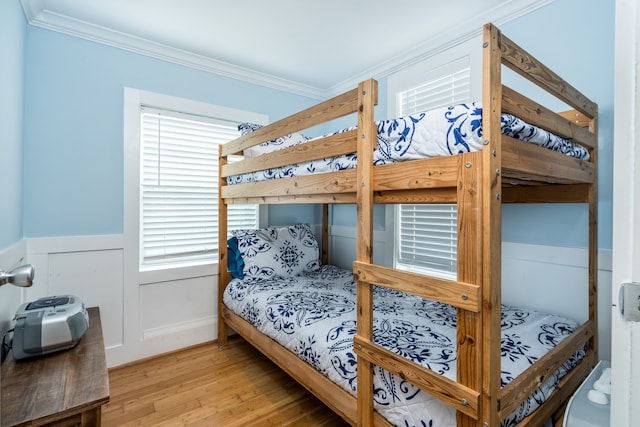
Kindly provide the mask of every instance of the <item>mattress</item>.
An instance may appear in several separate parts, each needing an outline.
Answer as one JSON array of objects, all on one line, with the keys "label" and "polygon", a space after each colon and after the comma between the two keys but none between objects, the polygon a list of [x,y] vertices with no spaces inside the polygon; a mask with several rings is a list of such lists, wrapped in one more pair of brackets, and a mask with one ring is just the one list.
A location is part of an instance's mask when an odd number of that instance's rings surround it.
[{"label": "mattress", "polygon": [[[378,132],[377,143],[374,153],[374,165],[380,165],[404,161],[452,155],[482,150],[482,107],[477,102],[450,106],[393,119],[376,122]],[[543,129],[533,126],[510,114],[503,114],[501,118],[502,134],[583,160],[589,159],[589,151],[580,145],[552,134]],[[253,182],[355,168],[357,161],[356,153],[306,162],[250,173],[228,177],[227,184],[235,184]],[[291,134],[277,140],[267,142],[255,147],[258,154],[273,151],[310,140],[299,134]],[[244,124],[240,126],[242,133],[254,130],[259,126]],[[254,149],[245,150],[245,156],[250,153]],[[341,130],[343,132],[353,128]]]},{"label": "mattress", "polygon": [[[356,395],[356,382],[357,360],[353,348],[353,338],[356,333],[356,287],[351,271],[325,265],[316,271],[292,277],[276,277],[269,279],[232,279],[224,293],[224,304],[264,334],[277,341],[351,394]],[[456,309],[451,306],[381,287],[374,287],[374,341],[378,344],[455,381],[456,371]],[[577,326],[575,322],[557,316],[512,307],[502,306],[502,349],[501,384],[505,385],[569,335]],[[411,384],[375,366],[374,371],[374,405],[376,410],[395,426],[455,427],[456,414],[454,409]],[[551,394],[558,381],[585,355],[580,352],[566,361],[538,390],[503,422],[503,426],[513,425],[532,412]]]}]

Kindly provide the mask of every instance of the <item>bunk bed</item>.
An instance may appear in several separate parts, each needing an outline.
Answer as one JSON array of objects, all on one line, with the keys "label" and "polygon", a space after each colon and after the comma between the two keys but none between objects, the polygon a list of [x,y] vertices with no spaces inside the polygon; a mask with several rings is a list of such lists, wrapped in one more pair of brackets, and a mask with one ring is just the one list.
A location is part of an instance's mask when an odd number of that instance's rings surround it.
[{"label": "bunk bed", "polygon": [[[347,292],[336,306],[352,313],[352,338],[342,344],[350,349],[352,376],[346,389],[330,380],[319,368],[258,329],[250,314],[230,310],[234,295],[247,293],[252,288],[268,288],[268,279],[257,276],[257,282],[242,285],[225,266],[238,247],[229,248],[222,238],[219,245],[219,344],[225,345],[229,326],[255,346],[346,420],[357,426],[392,425],[374,405],[382,389],[373,381],[382,371],[389,382],[397,381],[404,387],[418,390],[452,410],[453,420],[410,421],[419,424],[495,427],[502,424],[538,426],[557,413],[597,361],[596,229],[597,217],[597,105],[500,32],[493,24],[486,24],[483,31],[483,67],[482,130],[479,147],[449,155],[395,162],[380,162],[374,158],[380,124],[373,121],[378,89],[375,80],[363,81],[358,87],[265,127],[255,129],[220,147],[219,236],[227,235],[227,206],[234,203],[321,203],[323,220],[320,243],[314,243],[307,226],[235,232],[236,241],[285,232],[319,253],[320,263],[307,260],[297,273],[310,273],[302,287],[313,289],[319,278],[333,278]],[[584,289],[588,294],[588,320],[562,329],[562,338],[511,378],[504,379],[505,325],[514,311],[518,317],[519,309],[502,306],[501,292],[501,207],[503,203],[585,203],[588,207],[588,279]],[[457,280],[449,280],[373,264],[373,206],[377,203],[456,203],[458,212],[458,251]],[[452,317],[453,373],[411,361],[402,351],[385,346],[374,325],[382,321],[388,329],[403,327],[372,310],[378,298],[386,294],[411,298],[411,305],[431,304],[424,311],[433,314],[437,305]],[[328,204],[353,203],[357,205],[357,250],[352,272],[345,274],[326,266],[328,259]],[[576,144],[587,153],[577,158],[534,144],[525,143],[503,132],[504,114],[512,115],[541,130]],[[269,146],[269,141],[280,143],[300,131],[354,113],[357,117],[356,127],[323,137],[300,141],[275,151],[263,150],[232,163],[228,158],[249,149]],[[559,113],[504,85],[501,76],[505,66],[553,97],[573,109]],[[286,173],[262,173],[289,165],[316,161],[333,156],[348,156],[358,167],[297,176]],[[550,397],[532,406],[528,401],[555,377]],[[524,406],[531,409],[514,418]],[[275,179],[257,180],[256,174]],[[323,299],[318,293],[307,298]]]}]

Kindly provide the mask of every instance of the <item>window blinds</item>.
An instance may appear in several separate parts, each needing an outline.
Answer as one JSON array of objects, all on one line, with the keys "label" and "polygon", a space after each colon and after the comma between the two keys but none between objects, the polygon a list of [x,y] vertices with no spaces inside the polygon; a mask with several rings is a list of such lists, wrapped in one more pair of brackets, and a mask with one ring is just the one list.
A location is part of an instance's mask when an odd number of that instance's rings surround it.
[{"label": "window blinds", "polygon": [[[141,179],[140,227],[141,265],[148,265],[216,259],[218,242],[218,146],[239,136],[235,123],[144,107],[141,111]],[[229,209],[229,223],[238,228],[257,228],[258,209],[256,205],[238,205]]]},{"label": "window blinds", "polygon": [[[395,263],[396,267],[410,270],[435,272],[450,277],[455,277],[457,266],[457,209],[455,204],[405,204],[396,207],[397,228],[396,235]],[[440,75],[424,83],[403,92],[399,93],[400,115],[406,115],[454,104],[469,101],[470,95],[470,69],[467,61],[457,61],[441,69]]]},{"label": "window blinds", "polygon": [[456,205],[448,204],[406,204],[398,206],[399,226],[397,264],[414,267],[418,270],[435,270],[440,272],[452,274],[456,273],[457,247],[457,214]]},{"label": "window blinds", "polygon": [[406,115],[454,104],[468,101],[470,97],[470,68],[463,69],[427,82],[404,92],[400,93],[400,115]]}]

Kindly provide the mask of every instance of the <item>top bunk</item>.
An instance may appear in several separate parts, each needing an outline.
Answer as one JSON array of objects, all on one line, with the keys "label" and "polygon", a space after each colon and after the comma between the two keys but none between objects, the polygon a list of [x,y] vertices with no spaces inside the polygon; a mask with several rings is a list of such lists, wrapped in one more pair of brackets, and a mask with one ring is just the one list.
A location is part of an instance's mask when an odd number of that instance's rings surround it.
[{"label": "top bunk", "polygon": [[[471,103],[390,120],[374,122],[374,109],[378,98],[377,82],[371,79],[360,83],[356,88],[263,127],[244,129],[244,135],[220,147],[220,197],[227,203],[356,203],[359,182],[356,170],[371,168],[374,203],[451,203],[456,201],[459,182],[469,164],[484,164],[495,170],[502,193],[502,202],[589,202],[593,195],[587,190],[596,179],[597,129],[597,105],[530,54],[506,37],[493,25],[487,24],[484,31],[496,42],[483,44],[483,98],[481,103]],[[504,66],[543,90],[555,106],[559,101],[573,110],[558,112],[503,84],[502,76]],[[313,139],[302,136],[299,132],[348,115],[356,115],[357,123],[351,128]],[[401,154],[387,148],[392,144],[404,146]],[[436,123],[437,131],[418,128]],[[240,161],[229,161],[232,155],[245,155]],[[433,134],[441,136],[433,140],[420,137]],[[527,139],[533,136],[531,143],[522,142]]]}]

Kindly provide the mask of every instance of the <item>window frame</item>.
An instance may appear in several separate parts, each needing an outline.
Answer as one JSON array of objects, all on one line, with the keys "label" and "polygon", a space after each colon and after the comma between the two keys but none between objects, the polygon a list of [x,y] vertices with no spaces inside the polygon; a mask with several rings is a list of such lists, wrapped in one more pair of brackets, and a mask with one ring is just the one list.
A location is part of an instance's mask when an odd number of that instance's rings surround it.
[{"label": "window frame", "polygon": [[[162,109],[239,122],[250,122],[264,125],[268,123],[268,115],[241,110],[163,94],[125,87],[124,92],[124,169],[123,173],[124,201],[123,227],[125,260],[128,265],[127,271],[135,272],[138,278],[137,282],[141,284],[175,280],[217,274],[218,259],[188,263],[164,264],[146,268],[141,265],[140,237],[141,229],[139,216],[141,199],[140,189],[141,171],[140,138],[141,134],[140,123],[140,109],[145,106]],[[259,208],[259,221],[260,227],[267,222],[266,209]]]},{"label": "window frame", "polygon": [[[426,59],[410,67],[404,69],[388,77],[387,91],[388,97],[387,113],[389,117],[395,117],[401,115],[401,93],[411,90],[424,84],[428,81],[436,79],[451,73],[457,66],[461,67],[468,66],[470,70],[469,93],[469,100],[481,101],[481,70],[482,64],[481,51],[478,47],[481,42],[481,37],[477,36],[450,47],[446,51],[438,52]],[[398,262],[400,238],[399,233],[400,228],[399,205],[388,205],[385,212],[386,217],[392,219],[386,232],[391,235],[391,239],[394,243],[388,253],[390,265],[395,268],[452,279],[456,279],[457,273],[411,265]]]}]

